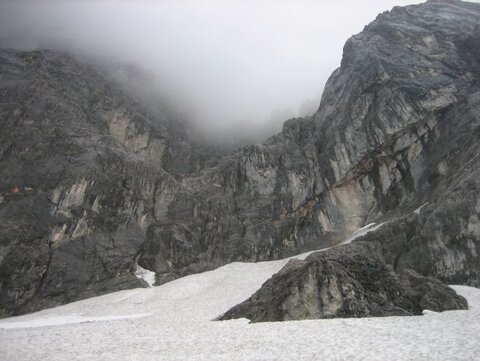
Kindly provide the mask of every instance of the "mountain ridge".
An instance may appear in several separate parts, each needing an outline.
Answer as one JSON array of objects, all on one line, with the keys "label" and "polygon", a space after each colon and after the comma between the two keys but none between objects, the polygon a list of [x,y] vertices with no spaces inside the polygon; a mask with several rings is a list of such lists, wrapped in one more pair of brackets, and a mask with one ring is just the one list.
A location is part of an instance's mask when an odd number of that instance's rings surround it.
[{"label": "mountain ridge", "polygon": [[[451,283],[478,285],[480,266],[475,256],[479,242],[478,155],[479,119],[476,111],[480,105],[479,61],[473,45],[480,42],[480,8],[475,4],[451,0],[397,8],[382,14],[362,32],[347,40],[341,65],[328,80],[318,111],[311,117],[286,121],[281,132],[261,144],[247,145],[227,156],[203,148],[188,137],[188,131],[170,118],[145,111],[100,74],[64,55],[46,51],[28,52],[0,51],[0,66],[3,126],[10,131],[1,134],[0,219],[5,226],[0,231],[1,314],[6,315],[23,313],[114,290],[143,285],[133,274],[137,265],[155,272],[157,285],[190,273],[208,270],[233,261],[255,261],[276,259],[303,251],[333,246],[348,234],[369,223],[399,217],[390,225],[374,234],[392,239],[382,252],[395,254],[396,264]],[[426,202],[431,202],[413,221],[403,216]],[[406,249],[399,257],[396,248]],[[417,252],[423,257],[408,258]]]}]

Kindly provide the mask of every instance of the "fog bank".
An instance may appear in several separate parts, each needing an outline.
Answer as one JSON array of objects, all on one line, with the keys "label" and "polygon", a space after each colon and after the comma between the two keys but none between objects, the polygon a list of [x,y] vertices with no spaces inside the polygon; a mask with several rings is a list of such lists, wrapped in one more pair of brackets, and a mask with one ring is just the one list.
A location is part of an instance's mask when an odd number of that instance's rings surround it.
[{"label": "fog bank", "polygon": [[364,1],[342,0],[324,2],[311,0],[288,1],[276,0],[253,1],[247,0],[199,0],[125,1],[4,1],[0,3],[0,46],[24,49],[54,48],[105,59],[117,63],[134,64],[150,73],[155,96],[164,98],[196,124],[206,133],[218,137],[256,136],[275,132],[287,118],[312,114],[318,106],[323,87],[329,75],[340,63],[343,45],[347,38],[358,32],[379,13],[397,5],[405,5],[417,2],[404,0],[378,0]]}]

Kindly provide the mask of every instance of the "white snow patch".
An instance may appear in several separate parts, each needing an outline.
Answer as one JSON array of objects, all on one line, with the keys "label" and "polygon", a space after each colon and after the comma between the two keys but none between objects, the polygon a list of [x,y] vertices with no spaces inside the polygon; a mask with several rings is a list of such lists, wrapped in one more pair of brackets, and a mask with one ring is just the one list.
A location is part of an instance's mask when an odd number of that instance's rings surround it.
[{"label": "white snow patch", "polygon": [[351,234],[344,242],[340,243],[340,245],[343,245],[351,243],[355,239],[365,235],[378,229],[384,225],[386,223],[374,224],[376,223],[371,223],[359,229]]},{"label": "white snow patch", "polygon": [[137,266],[136,271],[135,273],[136,277],[142,279],[147,282],[150,287],[153,287],[155,283],[155,272],[145,269],[138,265]]},{"label": "white snow patch", "polygon": [[420,214],[422,210],[425,206],[429,204],[429,202],[426,202],[416,209],[414,211],[415,214]]},{"label": "white snow patch", "polygon": [[318,250],[311,251],[294,256],[287,258],[288,260],[293,258],[303,260],[308,256],[313,253],[324,251],[344,245],[348,244],[358,238],[376,230],[388,222],[384,222],[379,224],[371,223],[353,232],[343,241],[336,245],[322,249]]}]

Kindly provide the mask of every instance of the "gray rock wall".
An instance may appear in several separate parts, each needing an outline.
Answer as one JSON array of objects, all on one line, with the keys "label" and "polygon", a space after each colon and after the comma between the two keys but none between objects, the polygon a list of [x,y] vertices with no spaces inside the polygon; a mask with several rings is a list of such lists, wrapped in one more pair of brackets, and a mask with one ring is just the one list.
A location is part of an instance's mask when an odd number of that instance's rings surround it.
[{"label": "gray rock wall", "polygon": [[[133,274],[137,264],[157,273],[157,284],[191,273],[210,269],[232,261],[255,261],[275,259],[307,250],[334,245],[351,232],[367,223],[397,219],[429,201],[421,214],[422,221],[397,240],[410,244],[397,262],[425,274],[460,283],[478,284],[478,177],[480,93],[479,75],[480,5],[456,1],[428,3],[397,9],[384,13],[346,43],[342,63],[328,81],[318,110],[311,118],[286,120],[282,131],[262,144],[245,146],[233,152],[215,148],[198,142],[189,127],[164,109],[149,109],[133,100],[100,71],[65,54],[48,51],[20,52],[0,51],[0,117],[3,130],[0,135],[0,303],[2,315],[21,313],[109,291],[143,285]],[[433,259],[430,269],[420,267],[424,256],[412,261],[417,251]]]}]

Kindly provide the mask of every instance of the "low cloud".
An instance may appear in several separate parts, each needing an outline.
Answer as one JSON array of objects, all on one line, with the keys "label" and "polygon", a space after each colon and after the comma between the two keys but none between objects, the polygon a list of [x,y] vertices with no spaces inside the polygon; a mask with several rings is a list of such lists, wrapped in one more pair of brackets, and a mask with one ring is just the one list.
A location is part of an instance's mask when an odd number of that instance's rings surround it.
[{"label": "low cloud", "polygon": [[290,117],[312,114],[318,106],[324,85],[331,72],[339,65],[344,42],[350,36],[357,33],[379,13],[394,6],[416,3],[402,0],[346,1],[324,2],[311,0],[285,1],[221,0],[101,1],[4,1],[0,3],[0,46],[20,49],[55,48],[116,63],[131,64],[151,75],[151,88],[188,118],[207,134],[213,137],[250,137],[266,135],[280,128],[283,121]]}]

